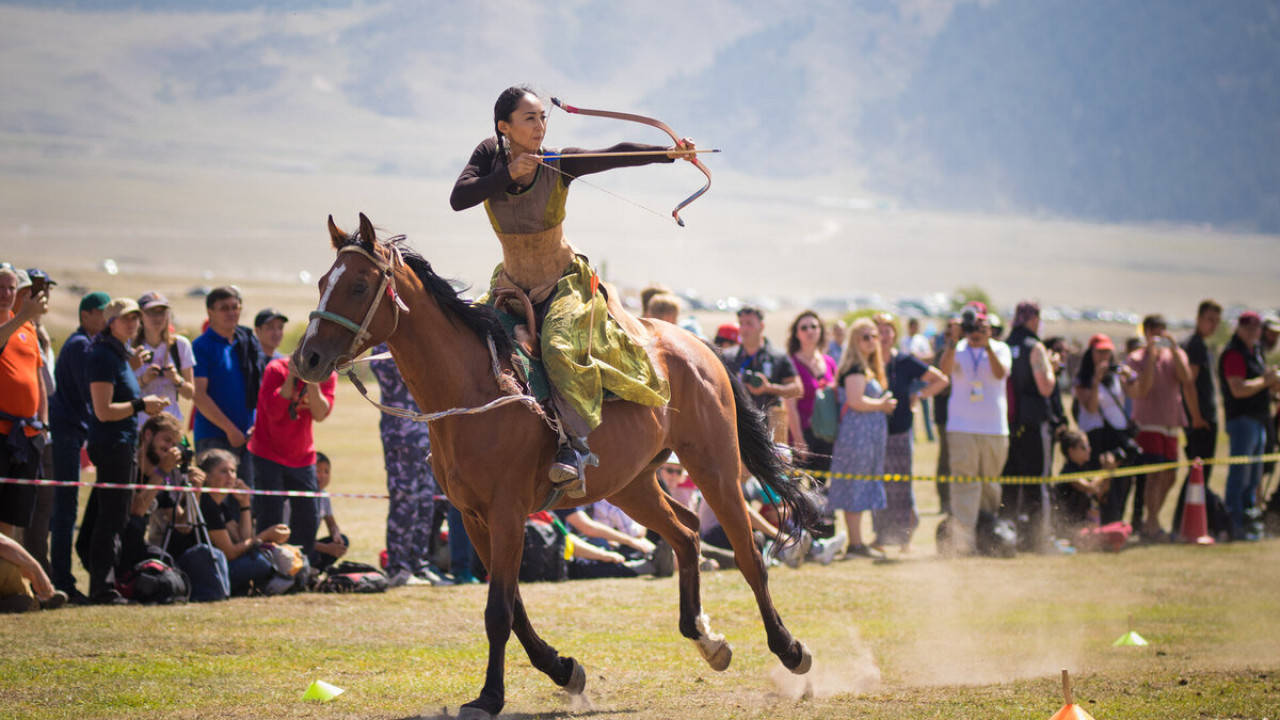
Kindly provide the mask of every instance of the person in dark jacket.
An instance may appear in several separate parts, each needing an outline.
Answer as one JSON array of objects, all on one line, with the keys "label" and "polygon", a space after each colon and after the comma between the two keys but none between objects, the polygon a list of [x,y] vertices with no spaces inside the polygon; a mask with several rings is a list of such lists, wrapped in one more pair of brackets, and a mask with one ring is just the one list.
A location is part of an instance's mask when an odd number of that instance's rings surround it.
[{"label": "person in dark jacket", "polygon": [[74,603],[88,600],[76,587],[72,569],[72,550],[79,499],[78,492],[81,452],[85,448],[92,409],[89,388],[88,362],[93,340],[106,326],[104,310],[111,299],[106,292],[96,291],[83,295],[79,307],[79,327],[61,346],[54,369],[55,390],[51,397],[49,410],[53,452],[53,479],[69,485],[55,487],[50,525],[50,556],[51,578],[55,588],[66,593]]}]

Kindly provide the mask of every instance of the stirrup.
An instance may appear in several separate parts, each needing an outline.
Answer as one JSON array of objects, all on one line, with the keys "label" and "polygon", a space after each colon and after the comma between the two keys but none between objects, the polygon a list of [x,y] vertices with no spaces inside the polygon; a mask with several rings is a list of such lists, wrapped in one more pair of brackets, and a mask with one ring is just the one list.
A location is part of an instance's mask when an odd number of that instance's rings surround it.
[{"label": "stirrup", "polygon": [[598,457],[587,448],[585,438],[568,438],[568,442],[560,446],[549,470],[549,478],[556,489],[564,491],[570,498],[580,498],[585,496],[585,469],[587,465],[598,465]]}]

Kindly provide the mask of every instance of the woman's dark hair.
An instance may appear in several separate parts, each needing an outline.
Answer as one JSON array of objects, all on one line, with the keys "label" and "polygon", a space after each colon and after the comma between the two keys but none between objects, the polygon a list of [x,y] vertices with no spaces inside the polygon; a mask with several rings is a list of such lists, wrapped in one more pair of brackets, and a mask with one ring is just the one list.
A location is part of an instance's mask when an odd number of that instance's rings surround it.
[{"label": "woman's dark hair", "polygon": [[1093,378],[1096,370],[1092,347],[1088,347],[1082,355],[1077,374],[1077,383],[1084,388],[1088,388],[1092,386]]},{"label": "woman's dark hair", "polygon": [[[1093,356],[1094,349],[1091,344],[1084,351],[1077,374],[1077,382],[1083,387],[1087,388],[1091,386],[1094,378],[1094,374],[1098,371]],[[1100,369],[1104,374],[1111,371],[1111,367]],[[1113,366],[1114,364],[1114,350],[1113,352]]]},{"label": "woman's dark hair", "polygon": [[817,348],[823,352],[825,348],[825,324],[814,310],[803,310],[792,322],[787,343],[787,353],[793,355],[799,351],[800,347],[798,336],[798,326],[807,316],[812,318],[819,324],[820,332]]},{"label": "woman's dark hair", "polygon": [[238,459],[235,455],[228,451],[220,448],[209,448],[199,454],[196,459],[197,466],[204,472],[209,473],[216,468],[224,464],[230,464],[234,466],[238,466]]},{"label": "woman's dark hair", "polygon": [[1061,450],[1065,456],[1070,450],[1080,445],[1085,441],[1086,435],[1078,430],[1072,429],[1067,429],[1060,433],[1059,438]]},{"label": "woman's dark hair", "polygon": [[522,99],[527,95],[538,95],[527,85],[517,85],[508,88],[501,93],[494,106],[494,127],[500,153],[504,150],[506,139],[504,135],[498,128],[498,122],[510,122],[512,114]]}]

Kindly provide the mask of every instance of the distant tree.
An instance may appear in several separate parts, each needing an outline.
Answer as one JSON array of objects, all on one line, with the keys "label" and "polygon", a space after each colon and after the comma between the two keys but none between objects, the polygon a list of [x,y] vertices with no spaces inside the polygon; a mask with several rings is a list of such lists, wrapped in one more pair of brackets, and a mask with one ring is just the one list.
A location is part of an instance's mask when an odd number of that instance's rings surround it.
[{"label": "distant tree", "polygon": [[982,288],[978,286],[971,286],[959,288],[954,292],[951,298],[951,306],[953,311],[958,311],[965,305],[971,302],[980,302],[989,308],[991,307],[991,301],[987,292]]}]

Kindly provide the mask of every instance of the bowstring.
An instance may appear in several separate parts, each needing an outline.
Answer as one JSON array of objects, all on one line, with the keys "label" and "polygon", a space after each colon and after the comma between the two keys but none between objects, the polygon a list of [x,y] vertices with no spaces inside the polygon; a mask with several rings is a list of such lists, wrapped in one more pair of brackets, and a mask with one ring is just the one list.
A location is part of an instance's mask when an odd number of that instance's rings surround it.
[{"label": "bowstring", "polygon": [[540,159],[540,164],[560,174],[565,177],[579,182],[629,204],[665,219],[670,219],[668,215],[626,197],[610,190],[574,175],[570,174],[555,166]]}]

